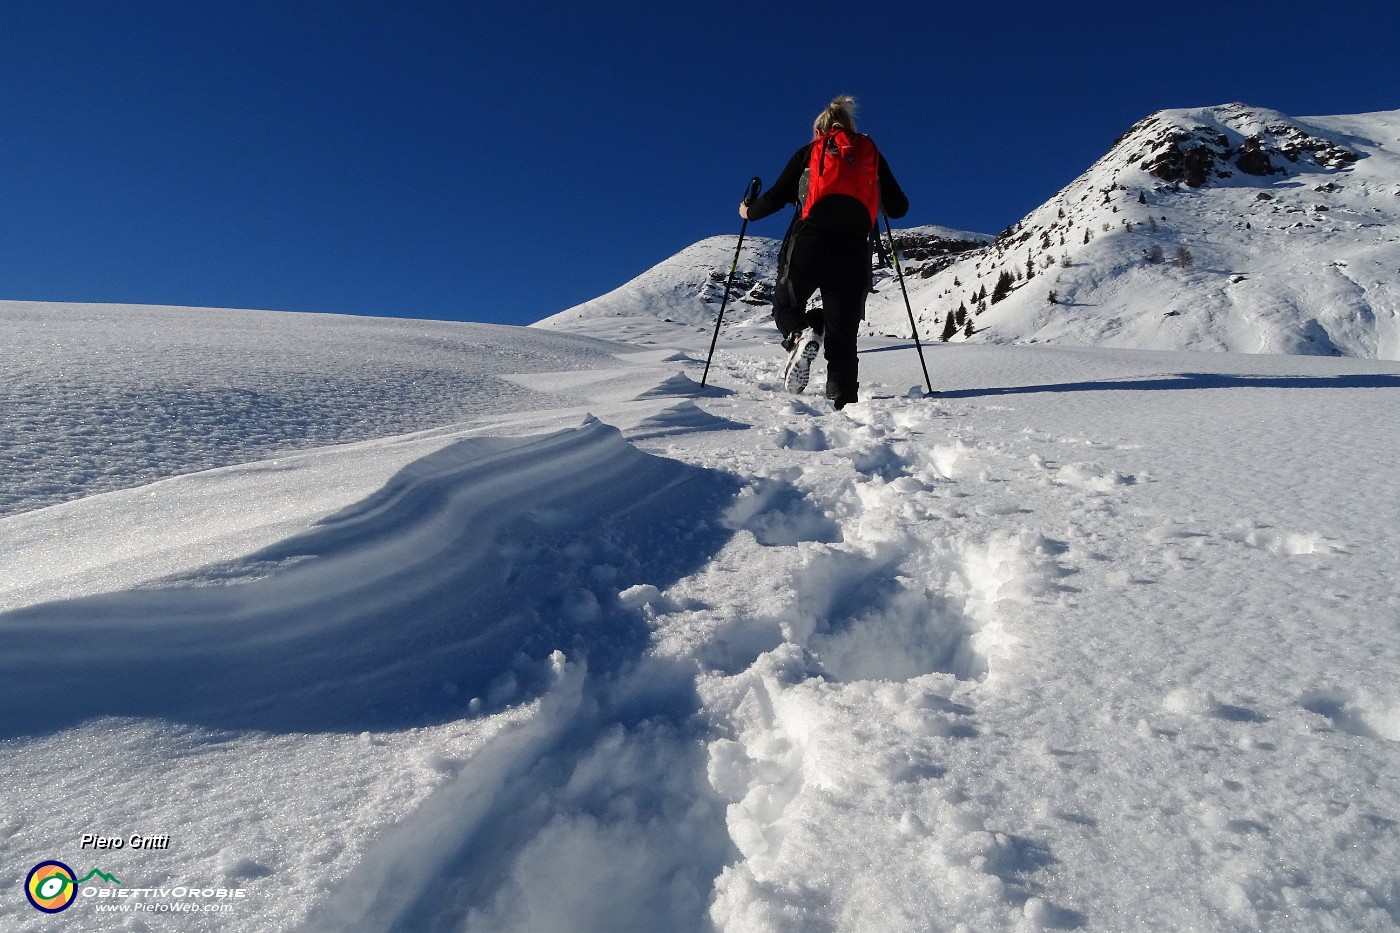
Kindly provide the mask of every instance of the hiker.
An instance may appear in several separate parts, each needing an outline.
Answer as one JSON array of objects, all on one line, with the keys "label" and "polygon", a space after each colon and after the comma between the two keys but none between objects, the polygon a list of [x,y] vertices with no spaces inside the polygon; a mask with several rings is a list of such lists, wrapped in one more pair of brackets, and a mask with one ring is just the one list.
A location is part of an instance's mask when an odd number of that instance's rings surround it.
[{"label": "hiker", "polygon": [[[792,203],[799,207],[782,246],[773,315],[789,355],[783,377],[786,390],[800,394],[808,385],[811,363],[824,344],[828,375],[826,394],[838,410],[858,399],[857,333],[872,280],[870,238],[881,210],[894,219],[906,214],[909,202],[871,139],[856,132],[854,97],[842,96],[833,100],[814,120],[813,139],[794,154],[773,186],[750,204],[740,204],[739,213],[746,220],[759,220]],[[808,299],[820,289],[821,307],[807,312]]]}]

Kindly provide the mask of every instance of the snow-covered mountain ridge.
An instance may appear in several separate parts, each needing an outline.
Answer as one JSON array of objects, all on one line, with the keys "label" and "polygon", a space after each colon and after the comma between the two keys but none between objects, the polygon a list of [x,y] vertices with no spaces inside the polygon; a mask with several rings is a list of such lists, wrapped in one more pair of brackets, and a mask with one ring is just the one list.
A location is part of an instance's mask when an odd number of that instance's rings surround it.
[{"label": "snow-covered mountain ridge", "polygon": [[[965,305],[973,321],[974,338],[994,342],[1042,342],[1143,348],[1209,350],[1393,358],[1400,354],[1396,291],[1400,267],[1400,112],[1297,120],[1274,111],[1232,104],[1199,109],[1162,111],[1138,123],[1097,163],[1001,236],[990,249],[957,263],[911,295],[929,321]],[[1004,272],[1014,277],[1012,292],[1000,303],[987,302]],[[887,307],[871,321],[888,329],[897,321]]]},{"label": "snow-covered mountain ridge", "polygon": [[[1030,343],[1398,358],[1400,349],[1400,111],[1303,119],[1237,103],[1203,108],[1159,111],[1134,125],[1089,169],[986,246],[965,248],[977,236],[947,231],[948,244],[923,258],[904,241],[934,228],[898,232],[911,304],[924,337],[997,343]],[[692,246],[614,292],[539,322],[545,326],[594,332],[607,320],[641,315],[696,325],[712,322],[735,244],[732,234]],[[776,242],[748,238],[726,320],[738,328],[766,322]],[[877,272],[877,291],[868,304],[869,333],[906,336],[909,317],[889,269]],[[1003,276],[1007,295],[992,301]]]}]

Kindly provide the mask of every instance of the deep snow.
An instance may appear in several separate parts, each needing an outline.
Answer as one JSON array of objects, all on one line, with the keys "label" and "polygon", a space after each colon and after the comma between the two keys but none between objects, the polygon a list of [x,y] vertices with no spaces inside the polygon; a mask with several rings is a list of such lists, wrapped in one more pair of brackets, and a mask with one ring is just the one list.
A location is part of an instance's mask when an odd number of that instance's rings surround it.
[{"label": "deep snow", "polygon": [[[0,926],[8,930],[609,930],[1388,929],[1400,922],[1400,601],[1398,364],[1363,360],[1044,347],[926,346],[938,398],[921,398],[917,358],[906,341],[870,341],[862,355],[863,400],[837,414],[814,393],[789,398],[776,383],[782,355],[757,320],[727,327],[706,392],[696,387],[709,328],[628,314],[575,322],[593,336],[434,323],[268,314],[231,329],[229,312],[6,304],[0,310],[29,367],[5,380],[5,410],[30,413],[4,441],[9,515],[0,519],[0,788]],[[356,426],[353,443],[321,447],[300,404],[136,423],[130,414],[253,383],[273,397],[308,392],[320,423]],[[46,858],[110,872],[144,897],[112,899],[98,880],[56,921],[29,908],[20,889],[31,866]],[[230,913],[163,914],[178,886],[244,888]],[[169,850],[82,850],[82,834],[171,834]],[[143,343],[162,358],[163,378],[143,382],[131,360]],[[70,488],[53,479],[95,450],[103,459]],[[123,406],[91,401],[125,379]],[[158,907],[103,917],[105,904]]]}]

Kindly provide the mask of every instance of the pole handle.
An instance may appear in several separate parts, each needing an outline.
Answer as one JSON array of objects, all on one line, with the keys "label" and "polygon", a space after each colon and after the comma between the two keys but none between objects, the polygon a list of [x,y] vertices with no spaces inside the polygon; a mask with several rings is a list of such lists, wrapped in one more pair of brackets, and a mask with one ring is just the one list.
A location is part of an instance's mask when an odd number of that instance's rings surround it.
[{"label": "pole handle", "polygon": [[747,188],[742,202],[747,205],[752,203],[759,195],[762,185],[761,179],[755,175],[751,180]]}]

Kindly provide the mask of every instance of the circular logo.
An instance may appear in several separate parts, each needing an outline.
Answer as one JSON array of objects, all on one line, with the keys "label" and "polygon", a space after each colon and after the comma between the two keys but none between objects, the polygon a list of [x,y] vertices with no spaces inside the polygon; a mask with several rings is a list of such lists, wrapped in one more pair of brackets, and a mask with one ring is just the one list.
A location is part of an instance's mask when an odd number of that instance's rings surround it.
[{"label": "circular logo", "polygon": [[75,874],[71,868],[62,862],[52,860],[39,863],[28,874],[25,885],[26,896],[33,907],[47,913],[57,913],[71,906],[77,895],[77,886]]}]

